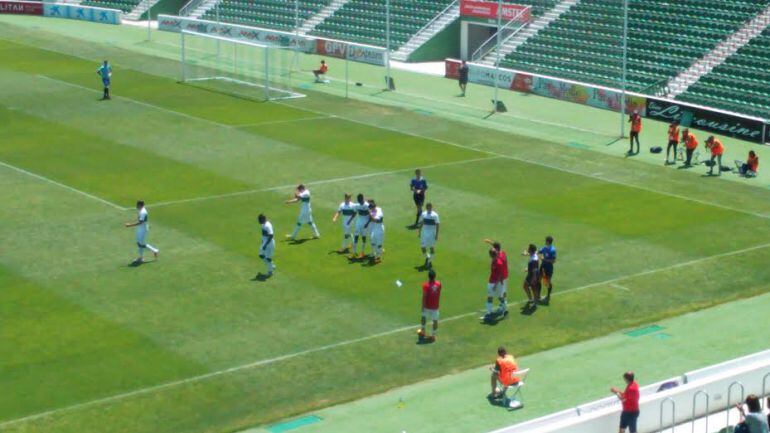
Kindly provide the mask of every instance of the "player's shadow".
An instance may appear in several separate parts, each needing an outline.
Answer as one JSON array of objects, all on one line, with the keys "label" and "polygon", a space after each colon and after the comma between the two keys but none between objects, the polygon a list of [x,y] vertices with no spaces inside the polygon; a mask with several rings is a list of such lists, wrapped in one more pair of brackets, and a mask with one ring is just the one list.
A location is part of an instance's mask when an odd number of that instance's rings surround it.
[{"label": "player's shadow", "polygon": [[404,227],[408,230],[417,230],[419,227],[419,225],[415,224],[411,224]]},{"label": "player's shadow", "polygon": [[520,313],[525,316],[532,316],[537,310],[537,306],[532,306],[526,305],[521,309]]},{"label": "player's shadow", "polygon": [[423,263],[422,265],[415,266],[414,269],[419,272],[424,272],[429,270],[431,268],[427,266],[426,267]]},{"label": "player's shadow", "polygon": [[690,165],[685,164],[678,166],[677,169],[684,170],[690,169],[694,167],[694,165]]},{"label": "player's shadow", "polygon": [[268,274],[264,274],[261,272],[251,279],[251,281],[261,282],[265,282],[269,280],[272,276]]},{"label": "player's shadow", "polygon": [[416,344],[417,345],[430,345],[435,343],[435,339],[434,341],[431,341],[425,338],[420,337],[420,338],[417,339]]},{"label": "player's shadow", "polygon": [[336,250],[332,250],[328,252],[328,255],[332,255],[337,254],[335,255],[341,256],[348,255],[349,253],[349,251],[345,250],[346,251]]},{"label": "player's shadow", "polygon": [[290,245],[301,245],[313,239],[304,238],[302,239],[293,239],[295,240],[287,239],[288,240],[284,241]]},{"label": "player's shadow", "polygon": [[133,268],[137,268],[144,265],[150,264],[155,262],[155,260],[149,261],[139,261],[135,260],[126,265],[128,266],[127,267]]},{"label": "player's shadow", "polygon": [[378,263],[372,258],[366,258],[361,260],[360,259],[361,266],[364,267],[374,267],[378,265],[380,263]]}]

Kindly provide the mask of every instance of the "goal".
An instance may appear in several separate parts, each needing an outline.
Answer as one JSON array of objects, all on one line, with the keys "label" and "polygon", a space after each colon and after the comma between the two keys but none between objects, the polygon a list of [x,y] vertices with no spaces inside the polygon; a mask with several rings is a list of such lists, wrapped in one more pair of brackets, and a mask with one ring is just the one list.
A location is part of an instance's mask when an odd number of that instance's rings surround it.
[{"label": "goal", "polygon": [[290,48],[275,46],[184,30],[181,34],[181,82],[191,84],[215,91],[258,100],[276,100],[305,97],[292,89],[292,69],[295,64],[298,53]]}]

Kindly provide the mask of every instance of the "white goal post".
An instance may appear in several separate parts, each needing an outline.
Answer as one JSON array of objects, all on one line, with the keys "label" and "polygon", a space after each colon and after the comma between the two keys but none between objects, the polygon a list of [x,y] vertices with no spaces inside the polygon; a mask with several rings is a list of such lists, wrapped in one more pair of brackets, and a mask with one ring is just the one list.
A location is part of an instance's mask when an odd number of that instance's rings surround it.
[{"label": "white goal post", "polygon": [[306,96],[293,90],[292,81],[292,68],[296,61],[297,52],[293,49],[184,30],[181,33],[180,55],[181,71],[181,82],[195,85],[211,90],[259,100],[278,100],[302,97]]}]

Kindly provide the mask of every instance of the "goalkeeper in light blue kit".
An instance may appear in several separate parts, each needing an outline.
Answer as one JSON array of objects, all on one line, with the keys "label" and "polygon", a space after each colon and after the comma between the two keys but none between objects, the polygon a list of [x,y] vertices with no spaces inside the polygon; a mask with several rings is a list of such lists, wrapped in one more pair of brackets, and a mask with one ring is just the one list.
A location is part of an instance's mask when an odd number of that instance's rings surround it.
[{"label": "goalkeeper in light blue kit", "polygon": [[110,100],[110,84],[112,69],[107,60],[104,60],[103,64],[98,68],[96,72],[101,77],[104,87],[104,91],[102,100]]}]

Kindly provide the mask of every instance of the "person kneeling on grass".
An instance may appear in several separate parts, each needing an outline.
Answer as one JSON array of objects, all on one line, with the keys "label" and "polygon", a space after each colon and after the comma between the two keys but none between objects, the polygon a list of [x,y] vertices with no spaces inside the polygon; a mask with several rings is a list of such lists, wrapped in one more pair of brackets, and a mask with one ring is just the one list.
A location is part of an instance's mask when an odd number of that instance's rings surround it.
[{"label": "person kneeling on grass", "polygon": [[313,73],[315,77],[315,81],[318,83],[322,82],[321,76],[322,76],[326,74],[328,70],[328,66],[326,64],[324,60],[320,61],[320,65],[319,69],[315,70],[313,70]]},{"label": "person kneeling on grass", "polygon": [[521,380],[513,374],[518,370],[518,366],[514,357],[508,353],[504,346],[500,346],[497,351],[498,355],[494,366],[490,367],[491,375],[491,392],[489,397],[493,399],[498,399],[503,397],[508,387],[516,385]]},{"label": "person kneeling on grass", "polygon": [[708,174],[712,176],[715,166],[717,170],[716,176],[721,176],[722,158],[724,151],[724,147],[720,140],[711,135],[706,141],[706,147],[710,150],[711,154],[711,158],[709,163],[710,167]]},{"label": "person kneeling on grass", "polygon": [[745,163],[736,159],[735,163],[739,172],[739,174],[745,177],[756,177],[758,170],[759,158],[753,150],[749,152],[748,157]]}]

